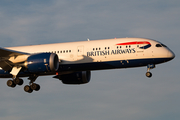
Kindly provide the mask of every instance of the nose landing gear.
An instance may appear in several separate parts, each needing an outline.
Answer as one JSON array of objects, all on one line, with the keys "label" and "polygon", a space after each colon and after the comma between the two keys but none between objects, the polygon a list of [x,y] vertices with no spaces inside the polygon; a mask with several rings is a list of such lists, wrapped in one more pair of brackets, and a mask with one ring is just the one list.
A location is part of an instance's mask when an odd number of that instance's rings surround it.
[{"label": "nose landing gear", "polygon": [[146,76],[149,78],[152,77],[152,73],[150,72],[146,72]]},{"label": "nose landing gear", "polygon": [[151,69],[155,68],[155,65],[153,64],[148,64],[147,66],[147,70],[146,75],[149,79],[150,78],[152,77],[152,73],[150,72],[150,68]]}]

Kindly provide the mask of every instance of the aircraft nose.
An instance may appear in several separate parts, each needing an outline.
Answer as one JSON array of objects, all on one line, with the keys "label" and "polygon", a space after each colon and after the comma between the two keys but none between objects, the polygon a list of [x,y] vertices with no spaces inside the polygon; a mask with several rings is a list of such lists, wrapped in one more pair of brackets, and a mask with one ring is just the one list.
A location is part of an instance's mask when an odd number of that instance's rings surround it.
[{"label": "aircraft nose", "polygon": [[168,52],[168,57],[172,59],[175,58],[175,54],[170,50]]}]

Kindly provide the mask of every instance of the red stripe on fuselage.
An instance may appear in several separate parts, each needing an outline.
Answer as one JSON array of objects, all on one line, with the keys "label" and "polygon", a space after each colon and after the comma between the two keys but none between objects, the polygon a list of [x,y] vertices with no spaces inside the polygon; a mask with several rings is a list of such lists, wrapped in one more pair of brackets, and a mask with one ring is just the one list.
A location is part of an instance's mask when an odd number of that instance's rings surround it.
[{"label": "red stripe on fuselage", "polygon": [[150,42],[144,41],[138,41],[140,42],[136,41],[135,42],[131,42],[121,43],[115,44],[118,45],[129,45],[142,44],[150,44],[151,46]]}]

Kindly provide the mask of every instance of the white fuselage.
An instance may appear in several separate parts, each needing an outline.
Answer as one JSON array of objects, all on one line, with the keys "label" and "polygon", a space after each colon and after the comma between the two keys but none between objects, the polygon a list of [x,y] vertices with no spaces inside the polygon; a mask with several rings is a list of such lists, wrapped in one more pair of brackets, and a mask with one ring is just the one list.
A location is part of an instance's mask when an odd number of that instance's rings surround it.
[{"label": "white fuselage", "polygon": [[[10,49],[23,52],[31,53],[36,54],[34,53],[51,52],[55,53],[59,56],[60,64],[71,64],[86,63],[99,62],[118,61],[125,60],[130,61],[128,60],[143,59],[164,58],[170,58],[174,56],[173,52],[166,47],[156,47],[157,44],[162,44],[158,42],[153,40],[140,38],[119,38],[117,39],[96,40],[90,41],[75,42],[63,43],[48,44],[42,45],[34,45],[28,46],[14,47],[10,47],[6,49]],[[146,45],[146,43],[142,44],[143,43],[139,44],[137,43],[142,41],[143,42],[145,41],[150,43],[151,45],[152,46],[146,49],[141,49],[139,48]],[[136,44],[132,44],[126,45],[131,42],[137,42]],[[128,43],[125,45],[117,45],[121,43]]]}]

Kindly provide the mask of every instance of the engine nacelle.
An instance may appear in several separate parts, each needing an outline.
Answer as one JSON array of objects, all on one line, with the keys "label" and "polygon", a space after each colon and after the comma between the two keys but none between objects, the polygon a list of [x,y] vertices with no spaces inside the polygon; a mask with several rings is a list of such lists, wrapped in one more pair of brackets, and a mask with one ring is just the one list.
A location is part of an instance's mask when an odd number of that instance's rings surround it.
[{"label": "engine nacelle", "polygon": [[26,60],[25,65],[28,71],[32,73],[36,73],[39,72],[37,73],[48,72],[57,71],[59,67],[59,60],[57,54],[51,53],[38,53],[40,54],[35,54],[28,57],[27,62]]},{"label": "engine nacelle", "polygon": [[80,71],[82,72],[77,72],[69,74],[61,75],[60,74],[59,79],[63,82],[61,83],[68,84],[84,84],[89,82],[90,81],[91,73],[90,71]]}]

